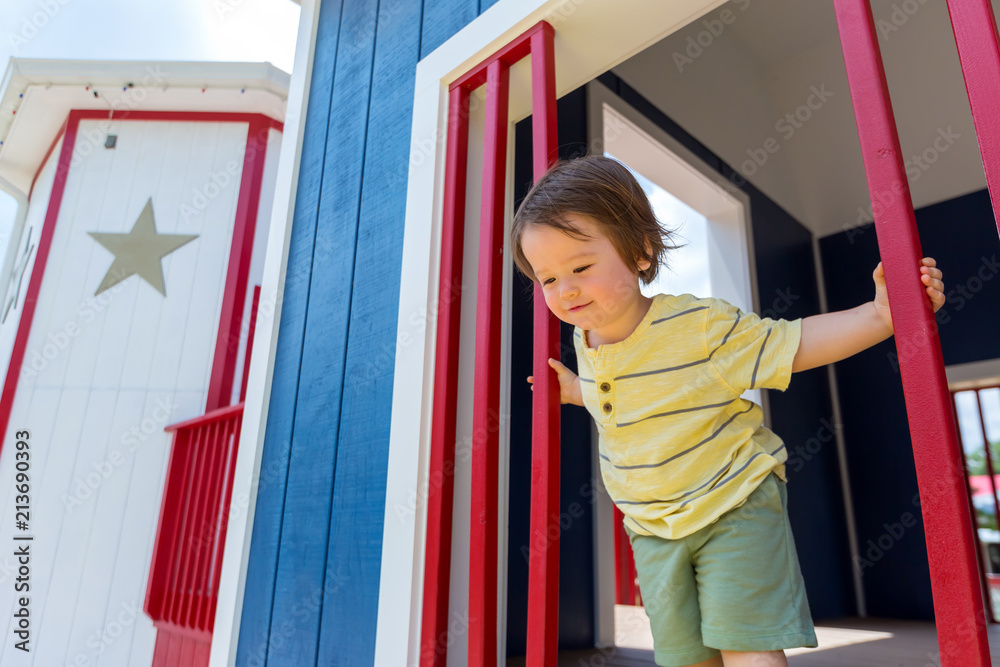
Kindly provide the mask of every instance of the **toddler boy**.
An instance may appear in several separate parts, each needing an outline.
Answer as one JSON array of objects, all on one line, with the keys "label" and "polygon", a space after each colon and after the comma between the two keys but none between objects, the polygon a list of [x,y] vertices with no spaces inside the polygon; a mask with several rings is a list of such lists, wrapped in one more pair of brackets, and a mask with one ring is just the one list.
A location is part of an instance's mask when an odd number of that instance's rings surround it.
[{"label": "toddler boy", "polygon": [[[599,456],[604,485],[624,517],[653,634],[656,664],[668,667],[787,665],[782,648],[818,646],[786,512],[785,446],[779,437],[762,425],[762,409],[740,396],[750,388],[786,389],[792,373],[841,360],[893,335],[882,264],[874,270],[875,300],[856,308],[792,321],[764,319],[717,299],[683,295],[642,296],[639,283],[652,283],[672,243],[671,233],[660,226],[641,187],[625,167],[611,158],[591,156],[557,164],[533,186],[516,213],[510,239],[517,268],[542,287],[547,306],[562,321],[573,324],[579,377],[554,358],[548,362],[558,375],[562,402],[586,406],[600,433]],[[935,312],[945,301],[942,274],[932,258],[924,258],[918,272]]]}]

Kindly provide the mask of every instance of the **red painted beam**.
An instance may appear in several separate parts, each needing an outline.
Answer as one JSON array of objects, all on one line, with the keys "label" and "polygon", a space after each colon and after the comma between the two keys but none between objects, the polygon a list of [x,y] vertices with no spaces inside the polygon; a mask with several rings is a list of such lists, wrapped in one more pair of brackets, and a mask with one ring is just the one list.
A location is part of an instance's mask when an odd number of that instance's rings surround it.
[{"label": "red painted beam", "polygon": [[250,267],[252,256],[270,125],[262,116],[256,116],[249,123],[247,140],[225,286],[206,405],[206,412],[230,404]]},{"label": "red painted beam", "polygon": [[468,122],[469,90],[458,87],[450,92],[438,301],[432,425],[427,496],[427,535],[426,539],[420,661],[420,667],[445,667],[448,647],[448,614],[454,486],[455,452],[461,304],[460,290],[462,275],[468,149]]},{"label": "red painted beam", "polygon": [[532,40],[537,33],[545,29],[552,30],[552,26],[543,20],[530,28],[471,70],[449,85],[449,89],[453,90],[460,87],[472,90],[486,83],[488,69],[495,62],[501,62],[509,66],[517,62],[530,53],[532,46]]},{"label": "red painted beam", "polygon": [[[533,294],[534,341],[533,346],[533,375],[536,379],[532,400],[532,454],[527,646],[526,664],[530,667],[544,667],[558,662],[558,641],[560,501],[560,388],[547,360],[560,357],[559,320],[548,310],[541,287],[536,282]],[[553,28],[544,22],[531,36],[532,78],[533,169],[536,182],[556,162],[558,151]]]},{"label": "red painted beam", "polygon": [[500,59],[491,62],[488,68],[482,198],[479,246],[472,451],[471,460],[471,504],[468,666],[473,667],[495,666],[497,661],[498,527],[499,424],[500,384],[501,309],[505,199],[505,182],[508,124],[509,66]]},{"label": "red painted beam", "polygon": [[1000,231],[1000,124],[1000,41],[990,0],[948,0],[947,3],[980,148],[995,218]]},{"label": "red painted beam", "polygon": [[875,203],[875,227],[885,272],[917,472],[928,551],[938,637],[943,667],[985,667],[990,661],[972,530],[969,521],[964,479],[935,320],[919,276],[919,262],[922,256],[873,17],[867,0],[834,0],[835,8],[871,198]]}]

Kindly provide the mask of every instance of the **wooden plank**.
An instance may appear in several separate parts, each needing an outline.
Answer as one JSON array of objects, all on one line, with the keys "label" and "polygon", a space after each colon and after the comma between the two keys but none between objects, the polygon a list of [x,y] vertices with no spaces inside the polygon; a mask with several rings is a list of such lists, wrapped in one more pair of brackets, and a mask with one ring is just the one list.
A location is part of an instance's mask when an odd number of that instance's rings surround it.
[{"label": "wooden plank", "polygon": [[[323,3],[319,10],[314,63],[308,102],[282,306],[281,317],[259,480],[256,486],[257,497],[237,650],[237,664],[246,665],[249,661],[264,662],[271,637],[271,621],[275,592],[279,545],[284,515],[285,496],[305,325],[327,136],[331,129],[330,110],[339,41],[341,1]],[[283,635],[288,620],[285,616],[273,630]]]},{"label": "wooden plank", "polygon": [[[560,495],[560,387],[548,365],[548,358],[560,358],[560,322],[548,309],[541,286],[535,283],[533,294],[534,328],[536,332],[533,347],[533,376],[538,379],[533,393],[532,428],[531,537],[528,616],[528,660],[533,666],[540,667],[555,662],[559,638],[559,595]],[[550,25],[545,25],[531,36],[533,109],[533,177],[537,182],[558,159],[557,113],[555,91],[554,35]]]},{"label": "wooden plank", "polygon": [[53,435],[50,446],[58,451],[57,458],[64,462],[65,471],[50,468],[46,477],[46,487],[33,498],[40,500],[43,493],[59,503],[52,508],[58,512],[45,518],[57,523],[55,534],[45,539],[52,539],[53,565],[49,591],[45,598],[38,598],[39,608],[33,608],[40,631],[45,632],[46,639],[35,647],[37,660],[42,664],[61,664],[66,653],[73,656],[87,650],[85,645],[74,646],[70,644],[70,629],[79,610],[78,594],[86,574],[80,553],[86,547],[95,518],[97,490],[87,483],[103,481],[94,465],[104,460],[106,444],[111,435],[110,426],[117,398],[117,389],[97,390],[78,389],[71,392],[76,395],[77,411],[67,409],[67,402],[49,403],[48,408],[59,408],[58,430]]},{"label": "wooden plank", "polygon": [[[289,624],[293,607],[303,611],[294,621],[295,641],[269,645],[268,664],[295,665],[311,663],[317,657],[323,597],[341,563],[327,562],[331,506],[338,441],[354,265],[368,106],[378,4],[373,0],[345,3],[341,24],[320,201],[301,366],[292,441],[277,576],[282,585],[275,592],[274,616]],[[345,646],[352,638],[340,628],[340,655],[357,659]],[[374,267],[364,267],[366,275]]]},{"label": "wooden plank", "polygon": [[[187,296],[192,314],[212,313],[208,317],[195,315],[189,318],[186,329],[192,340],[212,342],[206,350],[199,346],[193,348],[190,353],[194,357],[190,365],[186,365],[178,381],[178,388],[190,389],[206,387],[210,377],[216,339],[218,334],[220,312],[224,296],[226,274],[238,200],[238,186],[231,185],[214,198],[206,197],[200,224],[199,238],[189,244],[197,254],[193,289]],[[247,126],[242,123],[222,123],[215,126],[199,122],[196,141],[213,145],[212,155],[216,155],[222,164],[224,159],[234,158],[243,163],[239,156],[246,142]],[[190,172],[192,187],[210,193],[214,165],[206,160],[206,164]],[[202,414],[206,406],[202,405],[197,414]]]},{"label": "wooden plank", "polygon": [[428,2],[424,4],[422,24],[420,30],[420,59],[424,58],[461,29],[477,17],[479,13],[479,0],[449,0],[441,2]]},{"label": "wooden plank", "polygon": [[[415,65],[418,59],[421,3],[417,0],[400,0],[380,14],[370,70],[357,72],[366,83],[371,78],[370,99],[355,111],[365,120],[366,132],[351,153],[329,153],[330,158],[348,160],[364,170],[350,210],[359,218],[353,279],[349,287],[349,325],[330,523],[318,664],[345,665],[373,664],[385,502],[385,486],[395,351],[397,342],[398,291],[406,176],[409,157]],[[328,316],[336,316],[336,302],[320,301]],[[345,6],[345,31],[348,18]]]},{"label": "wooden plank", "polygon": [[447,660],[447,643],[440,640],[447,635],[454,508],[456,418],[457,413],[461,328],[461,300],[453,297],[453,289],[462,283],[468,155],[468,134],[469,90],[459,87],[449,92],[448,135],[439,278],[432,428],[427,480],[441,480],[427,486],[427,522],[425,546],[420,658],[421,667],[445,667]]},{"label": "wooden plank", "polygon": [[[123,473],[117,471],[106,479],[102,479],[89,502],[94,505],[93,517],[84,541],[75,545],[66,545],[69,549],[74,550],[83,567],[80,586],[75,598],[76,609],[71,627],[59,630],[68,633],[71,653],[84,652],[96,665],[99,655],[95,642],[100,643],[100,631],[108,624],[108,614],[117,615],[120,604],[134,602],[141,606],[141,598],[137,595],[132,599],[112,598],[109,582],[113,580],[117,555],[121,539],[122,519],[126,507],[129,481]],[[103,447],[94,449],[99,458],[83,461],[86,467],[109,459],[118,434],[125,432],[135,424],[135,416],[141,414],[146,398],[146,390],[116,391],[112,416],[104,421],[105,427],[97,432],[105,437],[95,437]]]},{"label": "wooden plank", "polygon": [[[88,214],[80,205],[68,209],[64,208],[59,218],[89,231],[127,233],[131,230],[148,200],[154,174],[150,173],[150,165],[144,162],[143,154],[154,145],[149,134],[153,131],[149,122],[131,122],[122,127],[121,135],[129,135],[130,140],[123,140],[113,152],[99,147],[90,156],[91,162],[80,167],[88,187],[96,190],[101,199],[100,206]],[[112,299],[105,310],[102,326],[90,328],[90,346],[97,353],[71,355],[65,382],[74,385],[85,379],[97,386],[118,386],[124,372],[125,358],[123,352],[129,343],[135,309],[140,301],[160,297],[152,287],[138,276],[133,276],[118,284],[123,288],[118,293],[106,292],[101,295]],[[89,241],[91,256],[87,282],[80,286],[92,295],[114,262],[114,254],[88,236],[71,241],[69,252],[80,250],[74,246],[84,240]],[[86,142],[88,132],[97,130],[97,121],[81,121],[80,128]],[[104,154],[114,154],[105,168]]]},{"label": "wooden plank", "polygon": [[497,663],[497,617],[499,430],[494,417],[500,414],[500,349],[502,274],[501,248],[503,244],[508,117],[509,69],[507,63],[498,59],[491,62],[488,69],[479,247],[473,421],[473,432],[471,470],[472,477],[470,541],[468,665],[476,667],[487,667]]}]

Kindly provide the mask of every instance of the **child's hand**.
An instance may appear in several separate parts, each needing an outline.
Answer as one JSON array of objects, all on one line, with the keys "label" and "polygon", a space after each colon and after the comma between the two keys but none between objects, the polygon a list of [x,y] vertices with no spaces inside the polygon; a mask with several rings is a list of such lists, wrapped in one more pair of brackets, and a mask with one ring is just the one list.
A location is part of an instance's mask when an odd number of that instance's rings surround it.
[{"label": "child's hand", "polygon": [[[558,380],[560,385],[560,402],[573,404],[582,406],[583,404],[579,377],[556,359],[550,358],[548,361],[550,367],[556,371]],[[528,376],[527,380],[532,386],[531,388],[533,392],[533,376]]]},{"label": "child's hand", "polygon": [[[925,287],[927,295],[931,302],[934,312],[938,311],[945,303],[945,290],[942,271],[936,267],[936,261],[932,258],[926,257],[921,260],[920,273],[920,278]],[[888,299],[886,291],[886,285],[883,267],[881,261],[872,274],[876,289],[874,301],[875,308],[891,331],[893,328]]]}]

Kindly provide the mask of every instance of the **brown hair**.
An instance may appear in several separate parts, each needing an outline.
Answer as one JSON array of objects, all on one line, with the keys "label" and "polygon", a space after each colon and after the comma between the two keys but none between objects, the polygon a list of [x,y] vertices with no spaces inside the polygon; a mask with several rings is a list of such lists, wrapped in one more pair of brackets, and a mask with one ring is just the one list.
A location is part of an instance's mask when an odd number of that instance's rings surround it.
[{"label": "brown hair", "polygon": [[[558,229],[575,238],[586,238],[584,234],[565,219],[566,214],[584,215],[593,219],[600,230],[610,241],[627,267],[647,285],[654,280],[661,265],[665,265],[665,252],[678,248],[673,243],[673,233],[660,225],[642,188],[628,169],[617,160],[597,155],[592,155],[570,160],[561,160],[536,182],[522,201],[515,214],[511,231],[511,244],[514,262],[518,269],[533,281],[537,279],[523,252],[521,242],[524,231],[531,225],[544,225]],[[645,257],[650,263],[650,268],[640,271],[637,262]],[[646,251],[647,242],[651,252]]]}]

